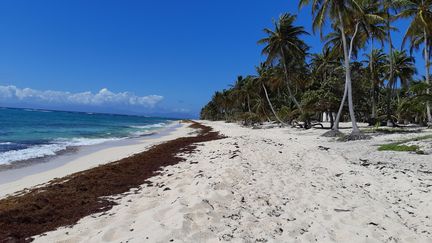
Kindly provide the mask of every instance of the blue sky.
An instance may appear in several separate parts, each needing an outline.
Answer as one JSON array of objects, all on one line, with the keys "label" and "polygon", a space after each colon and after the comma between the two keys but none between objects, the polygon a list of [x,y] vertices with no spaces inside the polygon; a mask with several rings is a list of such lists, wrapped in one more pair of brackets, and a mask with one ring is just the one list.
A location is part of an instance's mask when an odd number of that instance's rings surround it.
[{"label": "blue sky", "polygon": [[[125,112],[145,114],[166,114],[172,116],[182,116],[197,115],[200,109],[210,98],[214,91],[227,87],[239,75],[254,74],[254,68],[263,58],[260,53],[261,48],[255,42],[264,36],[261,29],[272,26],[272,20],[284,12],[298,13],[297,1],[285,0],[185,0],[148,1],[128,0],[39,0],[2,0],[0,6],[0,86],[12,85],[20,92],[33,97],[26,102],[0,99],[0,105],[83,110],[112,112]],[[309,8],[299,12],[298,23],[303,25],[310,31],[311,17]],[[60,97],[80,98],[84,91],[88,102],[77,102],[62,106]],[[305,36],[306,41],[317,53],[321,48],[321,42],[317,36]],[[36,98],[46,94],[47,90],[59,91],[55,105],[50,101]],[[400,46],[400,33],[395,36],[396,46]],[[130,100],[142,100],[146,105],[138,105]],[[101,98],[109,97],[109,102],[97,103]],[[398,23],[403,32],[406,24]],[[423,65],[419,55],[418,64]],[[145,103],[149,99],[153,102]]]}]

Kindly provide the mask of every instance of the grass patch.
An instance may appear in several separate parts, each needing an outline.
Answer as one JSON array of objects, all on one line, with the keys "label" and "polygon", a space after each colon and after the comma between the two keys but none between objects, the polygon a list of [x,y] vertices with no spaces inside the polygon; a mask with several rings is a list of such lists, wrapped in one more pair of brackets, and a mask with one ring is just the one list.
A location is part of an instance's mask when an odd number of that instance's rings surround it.
[{"label": "grass patch", "polygon": [[420,141],[430,139],[432,139],[432,135],[424,135],[426,136],[422,136],[409,139],[402,140],[398,142],[387,144],[381,145],[378,149],[378,151],[386,151],[415,152],[418,154],[424,154],[424,151],[420,150],[419,146],[415,145],[404,145],[404,143],[406,143],[416,141]]},{"label": "grass patch", "polygon": [[380,151],[400,151],[415,152],[420,149],[419,148],[419,147],[415,145],[410,146],[406,145],[392,144],[385,144],[387,145],[382,145],[377,149]]}]

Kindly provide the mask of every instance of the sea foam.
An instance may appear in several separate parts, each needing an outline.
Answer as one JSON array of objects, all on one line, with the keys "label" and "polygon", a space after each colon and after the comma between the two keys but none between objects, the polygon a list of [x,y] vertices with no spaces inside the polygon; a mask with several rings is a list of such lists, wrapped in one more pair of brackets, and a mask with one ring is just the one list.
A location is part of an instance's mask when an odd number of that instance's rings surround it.
[{"label": "sea foam", "polygon": [[135,126],[129,126],[133,128],[144,129],[149,129],[162,128],[166,126],[168,124],[164,123],[155,123],[157,124],[143,125],[137,126],[133,125]]},{"label": "sea foam", "polygon": [[69,140],[63,139],[58,139],[51,144],[35,145],[24,149],[7,151],[0,154],[0,165],[10,164],[14,162],[35,159],[43,158],[49,156],[54,156],[61,152],[66,150],[70,148],[81,146],[95,145],[110,141],[120,140],[121,138],[92,139],[84,138],[74,138]]}]

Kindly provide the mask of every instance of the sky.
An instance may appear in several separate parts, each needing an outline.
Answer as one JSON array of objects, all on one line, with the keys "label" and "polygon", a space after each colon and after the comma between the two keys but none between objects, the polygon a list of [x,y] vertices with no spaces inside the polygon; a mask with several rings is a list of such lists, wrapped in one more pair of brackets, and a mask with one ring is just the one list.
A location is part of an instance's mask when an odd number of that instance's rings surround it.
[{"label": "sky", "polygon": [[[265,58],[261,55],[261,48],[256,41],[264,37],[262,30],[267,27],[272,27],[272,21],[285,11],[298,14],[297,24],[304,25],[306,30],[311,33],[311,13],[309,8],[298,10],[298,2],[291,0],[158,0],[25,0],[1,0],[0,5],[0,106],[138,114],[177,117],[197,117],[202,106],[208,102],[215,91],[226,88],[240,75],[254,74],[255,66]],[[311,52],[320,52],[322,44],[318,36],[310,35],[303,38],[311,47]],[[407,21],[400,21],[395,25],[402,30],[394,35],[395,46],[399,47]],[[418,54],[418,69],[422,75],[422,57]]]}]

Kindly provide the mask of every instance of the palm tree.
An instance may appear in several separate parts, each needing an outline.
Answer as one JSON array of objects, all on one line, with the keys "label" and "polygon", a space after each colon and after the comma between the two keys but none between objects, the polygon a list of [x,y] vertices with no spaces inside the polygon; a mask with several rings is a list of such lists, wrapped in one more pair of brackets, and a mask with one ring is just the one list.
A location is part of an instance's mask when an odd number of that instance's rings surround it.
[{"label": "palm tree", "polygon": [[266,99],[273,114],[278,122],[284,125],[286,125],[286,123],[280,119],[275,110],[269,97],[269,94],[266,85],[271,82],[273,78],[271,72],[272,70],[263,63],[261,63],[259,67],[256,68],[258,76],[256,77],[255,81],[257,86],[261,86],[265,94]]},{"label": "palm tree", "polygon": [[[393,53],[392,58],[394,67],[394,82],[389,85],[394,89],[399,86],[400,87],[406,89],[404,90],[408,90],[410,82],[411,82],[414,75],[415,73],[416,75],[415,61],[413,57],[408,55],[405,50],[402,51],[396,50]],[[399,83],[396,82],[399,81]]]},{"label": "palm tree", "polygon": [[311,67],[314,73],[322,77],[323,81],[324,81],[324,83],[328,76],[331,76],[340,66],[340,64],[338,58],[330,47],[323,47],[322,52],[318,54],[312,54],[311,63]]},{"label": "palm tree", "polygon": [[248,112],[252,112],[251,107],[251,96],[254,94],[255,90],[254,81],[254,77],[250,75],[248,75],[245,79],[245,83],[242,87],[243,91],[246,95],[247,106],[248,108]]},{"label": "palm tree", "polygon": [[290,72],[289,67],[289,63],[295,61],[304,61],[308,47],[299,36],[309,34],[300,26],[293,26],[296,19],[296,15],[284,14],[280,16],[278,21],[274,23],[274,30],[265,28],[264,31],[268,36],[258,41],[259,44],[263,44],[267,45],[263,49],[262,53],[267,55],[266,65],[270,64],[274,61],[277,60],[281,62],[284,68],[286,86],[290,97],[302,114],[303,112],[302,108],[291,90],[291,84],[289,74]]},{"label": "palm tree", "polygon": [[390,77],[387,77],[387,93],[386,108],[387,122],[388,126],[394,126],[394,122],[392,118],[393,114],[392,105],[392,101],[394,97],[396,89],[399,87],[406,90],[408,89],[409,84],[412,80],[413,75],[416,74],[415,61],[413,57],[408,55],[405,50],[402,51],[398,50],[394,50],[391,56],[387,62],[384,67]]},{"label": "palm tree", "polygon": [[255,96],[252,100],[253,104],[252,107],[252,111],[257,114],[261,117],[265,117],[267,121],[271,121],[267,113],[266,108],[266,104],[265,106],[266,101],[260,96]]},{"label": "palm tree", "polygon": [[[335,29],[322,38],[325,42],[324,44],[324,48],[328,48],[332,50],[332,55],[336,57],[340,57],[339,58],[343,63],[344,53],[342,36],[342,32],[337,28],[335,28]],[[359,49],[359,44],[355,42],[358,39],[351,40],[350,36],[346,36],[348,42],[350,43],[353,42],[351,54],[352,57],[356,57]]]},{"label": "palm tree", "polygon": [[250,102],[248,98],[248,95],[246,87],[247,83],[247,80],[242,77],[244,76],[238,76],[236,81],[234,85],[230,85],[232,90],[231,95],[234,101],[240,106],[243,111],[247,109],[250,113]]},{"label": "palm tree", "polygon": [[[354,40],[359,30],[360,20],[356,20],[353,28],[353,20],[349,18],[349,13],[354,13],[360,11],[359,5],[356,0],[327,0],[323,1],[319,0],[300,0],[300,7],[312,3],[312,14],[314,15],[313,26],[314,31],[318,29],[322,32],[322,28],[325,22],[329,17],[333,23],[333,27],[339,29],[341,35],[344,59],[346,82],[344,96],[348,96],[349,111],[353,129],[351,136],[353,138],[360,137],[361,132],[357,125],[353,104],[352,89],[351,75],[350,62],[353,49]],[[351,32],[351,42],[349,47],[347,34]],[[338,132],[338,127],[335,125],[333,129]],[[342,99],[341,107],[342,107],[346,99]]]},{"label": "palm tree", "polygon": [[[412,19],[405,36],[404,40],[409,39],[414,40],[420,36],[424,43],[424,47],[425,71],[426,83],[430,85],[430,49],[432,48],[430,44],[431,43],[430,39],[432,32],[432,0],[404,0],[402,10],[398,17],[408,18]],[[432,124],[432,117],[430,103],[426,102],[428,122]],[[419,43],[420,42],[416,41],[410,42],[418,47]],[[427,93],[429,93],[431,89],[427,89]]]},{"label": "palm tree", "polygon": [[371,104],[372,102],[371,122],[373,125],[376,121],[377,113],[377,102],[379,87],[383,84],[385,69],[388,60],[386,55],[382,49],[373,49],[369,55],[365,55],[367,59],[369,68],[369,77],[371,81]]},{"label": "palm tree", "polygon": [[356,11],[357,16],[355,17],[360,23],[360,27],[362,31],[359,38],[365,42],[370,40],[370,49],[372,50],[374,45],[374,41],[377,40],[383,45],[386,38],[386,13],[382,7],[381,9],[381,2],[374,0],[358,0],[361,11]]},{"label": "palm tree", "polygon": [[[344,45],[343,36],[341,30],[336,27],[335,29],[323,38],[326,42],[324,45],[325,48],[332,48],[332,55],[339,58],[343,63],[344,57]],[[346,79],[343,96],[336,117],[335,121],[333,124],[331,132],[325,134],[325,136],[335,136],[341,134],[338,129],[339,129],[339,124],[342,113],[346,99],[348,94],[348,90],[347,79]],[[348,42],[350,42],[349,59],[350,61],[353,56],[357,56],[358,49],[359,45],[355,43],[357,39],[355,38],[350,38],[348,35]],[[357,33],[358,35],[358,28],[356,28]],[[343,64],[338,64],[343,66],[344,68]],[[351,73],[351,68],[350,71]]]},{"label": "palm tree", "polygon": [[392,79],[394,79],[394,65],[392,57],[394,48],[391,33],[392,30],[397,30],[396,28],[392,27],[392,23],[398,19],[398,15],[394,15],[404,4],[404,0],[379,0],[385,13],[386,37],[388,44],[388,49],[389,67],[388,76],[387,83],[388,81],[387,90],[387,106],[386,110],[387,116],[387,126],[395,126],[391,118],[391,104],[390,104],[392,93],[392,87],[389,85],[396,82]]},{"label": "palm tree", "polygon": [[229,116],[232,111],[231,109],[234,102],[233,101],[232,96],[231,94],[232,90],[224,90],[221,92],[216,92],[213,97],[213,99],[216,103],[220,110],[220,113],[223,114],[225,120],[227,121],[229,120]]},{"label": "palm tree", "polygon": [[422,123],[427,122],[427,116],[425,112],[426,102],[432,102],[432,95],[427,93],[427,89],[432,88],[432,86],[427,84],[425,81],[425,77],[423,77],[423,80],[413,81],[410,86],[409,90],[410,96],[402,97],[398,103],[398,117],[408,122],[413,122]]},{"label": "palm tree", "polygon": [[[333,76],[334,73],[339,69],[340,65],[338,58],[337,53],[333,51],[330,47],[325,46],[320,54],[313,54],[311,60],[311,64],[312,72],[318,77],[322,77],[322,82],[320,86],[327,83],[327,79]],[[334,125],[334,118],[331,109],[326,111],[330,115],[331,125],[332,129]]]},{"label": "palm tree", "polygon": [[[384,41],[387,37],[385,17],[386,17],[386,13],[382,7],[381,9],[381,2],[374,0],[360,0],[358,1],[361,11],[354,12],[357,16],[353,18],[359,21],[361,30],[359,34],[360,43],[369,42],[370,51],[369,55],[366,55],[368,59],[369,73],[371,76],[371,88],[372,108],[370,124],[374,124],[376,119],[376,109],[377,111],[376,103],[377,93],[380,81],[380,71],[383,71],[381,67],[384,61],[383,57],[387,57],[383,53],[375,49],[374,48],[374,41],[378,40],[383,47],[384,45]],[[373,70],[376,68],[380,69],[382,70]],[[375,63],[376,61],[380,63]]]}]

